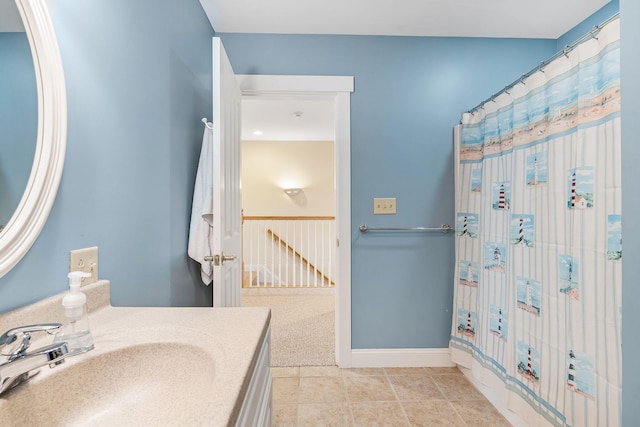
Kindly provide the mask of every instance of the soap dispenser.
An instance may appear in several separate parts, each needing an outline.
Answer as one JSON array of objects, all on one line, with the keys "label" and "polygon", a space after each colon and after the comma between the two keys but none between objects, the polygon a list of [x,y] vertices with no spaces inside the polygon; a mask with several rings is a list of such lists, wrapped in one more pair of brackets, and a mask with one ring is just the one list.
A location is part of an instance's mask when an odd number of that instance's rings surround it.
[{"label": "soap dispenser", "polygon": [[63,298],[62,303],[64,309],[66,320],[62,327],[56,335],[53,343],[66,342],[70,356],[86,352],[94,348],[93,338],[90,331],[86,303],[86,295],[80,291],[81,279],[92,275],[81,271],[73,271],[68,274],[70,290]]}]

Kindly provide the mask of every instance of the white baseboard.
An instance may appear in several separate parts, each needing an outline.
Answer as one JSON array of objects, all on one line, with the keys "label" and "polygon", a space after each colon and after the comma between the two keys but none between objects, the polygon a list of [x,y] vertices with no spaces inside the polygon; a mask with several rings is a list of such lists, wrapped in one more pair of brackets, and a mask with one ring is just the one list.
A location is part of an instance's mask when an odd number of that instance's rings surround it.
[{"label": "white baseboard", "polygon": [[351,356],[351,367],[355,368],[378,367],[445,367],[456,366],[451,360],[449,348],[428,348],[416,349],[411,348],[407,349],[353,349]]}]

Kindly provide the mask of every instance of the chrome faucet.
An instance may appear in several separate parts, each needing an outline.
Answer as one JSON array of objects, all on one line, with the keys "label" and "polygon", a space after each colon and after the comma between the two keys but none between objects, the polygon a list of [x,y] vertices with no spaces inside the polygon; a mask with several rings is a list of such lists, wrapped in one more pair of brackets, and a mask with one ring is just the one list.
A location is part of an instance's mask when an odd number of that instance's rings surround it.
[{"label": "chrome faucet", "polygon": [[[31,332],[46,332],[53,335],[61,326],[58,322],[25,326],[14,328],[0,335],[0,355],[7,357],[6,361],[0,365],[0,394],[28,380],[38,373],[40,368],[48,364],[52,368],[64,362],[64,359],[68,352],[68,348],[65,342],[58,343],[40,348],[31,352],[27,352],[31,342]],[[20,337],[21,341],[5,354],[5,348],[9,348],[10,344],[15,344]]]}]

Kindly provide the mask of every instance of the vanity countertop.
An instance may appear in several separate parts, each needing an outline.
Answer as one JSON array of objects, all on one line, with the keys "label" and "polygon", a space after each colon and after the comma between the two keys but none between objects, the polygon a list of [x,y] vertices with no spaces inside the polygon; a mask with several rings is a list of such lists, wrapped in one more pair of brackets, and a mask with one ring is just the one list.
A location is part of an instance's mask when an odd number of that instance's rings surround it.
[{"label": "vanity countertop", "polygon": [[[110,357],[118,357],[118,353],[128,347],[145,352],[152,348],[169,348],[162,369],[198,370],[195,358],[205,356],[205,360],[213,360],[213,364],[207,363],[207,383],[192,392],[188,384],[176,384],[188,392],[175,395],[169,400],[160,398],[135,417],[121,420],[131,426],[141,421],[146,425],[191,425],[224,426],[235,424],[256,363],[260,347],[268,331],[270,316],[269,308],[233,308],[113,307],[109,303],[109,283],[105,280],[81,288],[88,296],[89,320],[95,345],[94,349],[85,354],[67,358],[65,363],[52,369],[45,368],[33,379],[0,397],[0,414],[6,413],[21,393],[30,393],[30,388],[37,390],[39,383],[51,375],[61,375],[67,368],[71,374],[74,365],[83,363],[83,359],[106,354]],[[119,392],[115,389],[93,390],[92,408],[79,408],[71,401],[57,400],[55,390],[42,394],[52,399],[51,406],[56,411],[41,414],[36,411],[10,411],[12,425],[85,425],[78,420],[86,420],[86,425],[100,425],[100,418],[95,418],[95,412],[111,410],[108,406],[121,404],[113,396]],[[46,322],[63,321],[60,306],[61,294],[5,314],[0,314],[0,330],[4,331],[16,326]],[[148,369],[140,369],[141,375],[126,375],[116,381],[129,393],[139,387],[142,394],[148,377],[163,374],[162,370],[153,371],[150,376]],[[45,334],[41,334],[31,347],[49,344],[52,339]],[[128,357],[127,363],[144,363],[145,357]],[[109,376],[113,364],[101,368],[101,375]],[[164,358],[165,354],[160,350],[151,356]],[[79,417],[78,410],[87,412],[86,416]],[[126,387],[128,381],[136,387]],[[78,382],[84,377],[76,375]]]}]

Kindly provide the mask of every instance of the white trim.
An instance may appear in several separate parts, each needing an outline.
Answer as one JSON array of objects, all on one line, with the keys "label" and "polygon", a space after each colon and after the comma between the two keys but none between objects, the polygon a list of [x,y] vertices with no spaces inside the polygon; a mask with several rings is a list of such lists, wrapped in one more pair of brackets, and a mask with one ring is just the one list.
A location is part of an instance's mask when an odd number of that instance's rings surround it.
[{"label": "white trim", "polygon": [[407,349],[353,349],[351,359],[352,367],[356,368],[377,367],[450,367],[455,365],[451,360],[449,348],[426,348],[416,349],[411,348]]},{"label": "white trim", "polygon": [[350,95],[354,87],[354,78],[350,76],[297,76],[237,75],[239,85],[244,96],[296,95],[323,96],[333,96],[335,100],[335,121],[336,209],[336,234],[339,244],[337,252],[336,308],[335,306],[336,364],[342,368],[350,368],[352,363],[351,336],[351,196],[350,149]]},{"label": "white trim", "polygon": [[336,334],[336,364],[343,369],[351,366],[351,253],[351,204],[350,115],[350,92],[341,92],[336,95],[335,104],[335,123],[336,131],[335,135],[336,195],[336,212],[337,262],[337,285],[335,330]]},{"label": "white trim", "polygon": [[55,200],[63,170],[66,146],[67,115],[66,92],[62,64],[53,27],[45,0],[16,0],[31,48],[34,64],[38,97],[38,119],[37,142],[32,170],[23,196],[15,212],[0,235],[0,277],[5,274],[22,259],[36,240],[46,221]]}]

